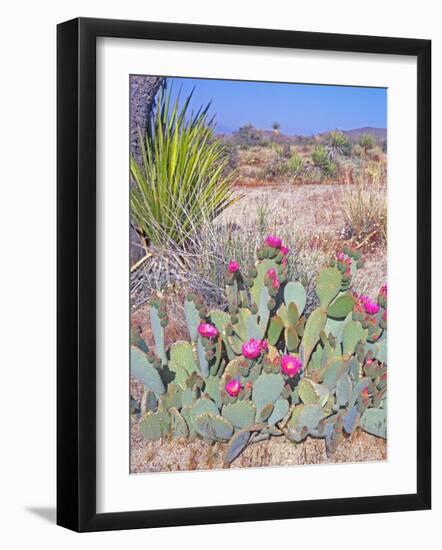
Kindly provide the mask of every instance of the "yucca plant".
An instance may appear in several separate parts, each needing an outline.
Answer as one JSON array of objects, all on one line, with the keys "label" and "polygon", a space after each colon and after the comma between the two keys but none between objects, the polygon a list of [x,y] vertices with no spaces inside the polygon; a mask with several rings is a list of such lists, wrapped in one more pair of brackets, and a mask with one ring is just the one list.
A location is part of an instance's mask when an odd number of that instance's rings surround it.
[{"label": "yucca plant", "polygon": [[229,161],[223,145],[214,135],[214,120],[209,118],[208,112],[211,105],[202,106],[196,113],[188,111],[193,92],[189,94],[181,106],[179,96],[172,104],[171,93],[165,86],[160,89],[157,104],[151,116],[145,136],[140,135],[142,158],[141,166],[131,157],[131,210],[134,223],[138,232],[143,236],[146,246],[151,244],[160,245],[171,240],[182,246],[188,237],[205,223],[212,220],[235,201],[232,188],[233,174],[226,169]]},{"label": "yucca plant", "polygon": [[331,160],[335,158],[340,155],[343,156],[349,155],[351,152],[351,145],[348,139],[342,132],[338,131],[333,131],[329,133],[327,141],[328,143],[327,150],[328,148],[329,157]]},{"label": "yucca plant", "polygon": [[293,176],[298,177],[303,174],[305,168],[303,159],[302,159],[295,151],[287,162],[287,166],[289,170],[289,171]]},{"label": "yucca plant", "polygon": [[360,136],[359,140],[359,144],[361,148],[365,150],[365,152],[366,152],[371,149],[377,144],[373,135],[368,133],[365,133]]},{"label": "yucca plant", "polygon": [[328,153],[325,147],[321,145],[317,145],[314,149],[311,155],[311,159],[314,167],[318,169],[320,174],[321,179],[325,177],[334,175],[336,168],[336,164],[331,161],[329,157]]}]

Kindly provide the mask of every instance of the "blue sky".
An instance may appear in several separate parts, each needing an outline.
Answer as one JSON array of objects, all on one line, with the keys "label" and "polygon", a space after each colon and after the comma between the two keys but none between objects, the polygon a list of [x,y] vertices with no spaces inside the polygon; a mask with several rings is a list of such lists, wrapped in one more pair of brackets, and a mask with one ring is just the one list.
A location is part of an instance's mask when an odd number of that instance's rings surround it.
[{"label": "blue sky", "polygon": [[259,128],[270,129],[273,121],[281,123],[281,132],[289,134],[311,135],[333,129],[347,130],[367,126],[386,128],[387,106],[387,90],[383,88],[373,88],[296,84],[179,78],[168,78],[168,86],[172,85],[174,96],[181,87],[182,97],[187,95],[195,86],[194,94],[191,105],[195,109],[212,100],[210,113],[216,115],[217,128],[219,132],[236,130],[240,126],[248,122]]}]

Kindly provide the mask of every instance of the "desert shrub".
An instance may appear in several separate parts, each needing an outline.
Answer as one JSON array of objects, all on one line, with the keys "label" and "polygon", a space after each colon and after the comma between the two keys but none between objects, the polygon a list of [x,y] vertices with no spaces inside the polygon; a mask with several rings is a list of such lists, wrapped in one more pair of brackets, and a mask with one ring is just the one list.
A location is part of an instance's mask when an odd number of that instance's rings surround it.
[{"label": "desert shrub", "polygon": [[359,158],[363,155],[363,148],[358,144],[360,143],[357,143],[353,145],[352,151],[353,155]]},{"label": "desert shrub", "polygon": [[303,159],[295,152],[294,152],[290,158],[286,163],[288,168],[289,173],[295,177],[297,177],[301,176],[304,172],[305,168]]},{"label": "desert shrub", "polygon": [[196,113],[189,113],[189,106],[192,94],[187,97],[181,107],[178,98],[171,106],[171,93],[162,88],[145,136],[140,136],[143,161],[142,166],[138,165],[135,159],[131,157],[131,210],[138,232],[143,235],[147,244],[158,244],[171,240],[178,242],[185,242],[191,233],[201,227],[203,223],[214,218],[234,201],[231,184],[233,175],[225,173],[229,161],[224,146],[214,135],[214,122],[208,118],[209,105],[200,108]]},{"label": "desert shrub", "polygon": [[234,142],[238,144],[242,148],[247,149],[254,146],[265,145],[265,140],[264,140],[262,132],[254,127],[251,123],[248,123],[241,127],[233,135]]},{"label": "desert shrub", "polygon": [[272,142],[272,148],[281,159],[288,158],[290,158],[291,154],[291,150],[290,143],[287,142],[281,143]]},{"label": "desert shrub", "polygon": [[131,399],[132,422],[139,423],[140,432],[147,441],[154,441],[164,437],[199,438],[213,442],[226,442],[224,464],[232,463],[248,445],[275,436],[283,436],[297,445],[309,436],[324,439],[328,456],[332,456],[345,436],[359,428],[378,437],[387,438],[387,363],[387,287],[382,287],[376,299],[352,293],[351,280],[362,261],[359,252],[350,249],[337,253],[319,272],[315,283],[318,305],[313,311],[306,313],[306,290],[302,282],[290,280],[286,263],[288,251],[277,236],[267,235],[256,251],[257,260],[251,267],[244,266],[234,258],[222,266],[228,304],[226,309],[210,310],[199,295],[193,292],[186,293],[184,305],[189,340],[176,341],[166,348],[165,332],[169,323],[168,311],[163,296],[153,296],[150,302],[150,315],[154,346],[148,347],[135,329],[131,336],[131,375],[145,386],[142,399]]},{"label": "desert shrub", "polygon": [[326,149],[323,145],[317,145],[312,152],[311,157],[312,163],[315,168],[318,169],[321,178],[325,177],[329,177],[334,175],[336,171],[336,164],[330,160],[328,153]]},{"label": "desert shrub", "polygon": [[358,142],[360,146],[365,152],[371,149],[376,145],[376,141],[373,135],[368,133],[365,133],[360,136]]},{"label": "desert shrub", "polygon": [[340,155],[343,156],[349,156],[351,153],[351,144],[347,137],[341,132],[337,131],[333,131],[328,134],[326,142],[329,156],[330,159],[333,159]]},{"label": "desert shrub", "polygon": [[263,176],[267,179],[272,180],[276,178],[286,176],[289,172],[289,168],[287,162],[283,159],[279,157],[268,164],[265,168],[263,172]]},{"label": "desert shrub", "polygon": [[226,175],[230,173],[235,172],[238,168],[239,164],[239,160],[238,147],[230,140],[223,140],[223,144],[225,153],[225,156],[227,160],[224,171]]},{"label": "desert shrub", "polygon": [[385,243],[387,239],[387,197],[385,181],[382,171],[373,171],[369,175],[366,168],[365,173],[357,178],[354,184],[346,187],[342,196],[341,203],[345,222],[344,237],[348,239],[352,239],[359,243],[380,242]]}]

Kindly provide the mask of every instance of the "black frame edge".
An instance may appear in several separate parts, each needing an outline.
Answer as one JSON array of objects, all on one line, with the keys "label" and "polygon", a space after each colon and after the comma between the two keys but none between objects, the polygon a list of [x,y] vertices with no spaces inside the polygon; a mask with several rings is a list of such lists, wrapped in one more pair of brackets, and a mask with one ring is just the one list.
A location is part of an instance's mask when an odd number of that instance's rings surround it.
[{"label": "black frame edge", "polygon": [[[424,510],[431,508],[431,380],[427,369],[432,358],[428,343],[430,338],[431,262],[431,41],[427,40],[227,27],[81,18],[57,25],[57,55],[57,211],[57,457],[57,524],[79,532],[281,519],[337,515]],[[96,375],[95,371],[96,351],[95,333],[96,315],[96,243],[90,236],[96,232],[96,119],[96,38],[101,36],[193,42],[392,54],[416,56],[418,65],[417,183],[418,187],[418,343],[417,404],[417,494],[277,503],[268,503],[96,514]]]},{"label": "black frame edge", "polygon": [[431,40],[425,40],[417,56],[417,242],[417,493],[427,509],[431,509],[431,469],[432,465],[431,428]]},{"label": "black frame edge", "polygon": [[79,479],[78,418],[78,383],[77,306],[78,302],[77,285],[78,258],[77,252],[78,207],[77,202],[78,166],[78,20],[72,20],[57,26],[57,524],[75,530],[79,529],[78,520],[79,507],[78,498]]}]

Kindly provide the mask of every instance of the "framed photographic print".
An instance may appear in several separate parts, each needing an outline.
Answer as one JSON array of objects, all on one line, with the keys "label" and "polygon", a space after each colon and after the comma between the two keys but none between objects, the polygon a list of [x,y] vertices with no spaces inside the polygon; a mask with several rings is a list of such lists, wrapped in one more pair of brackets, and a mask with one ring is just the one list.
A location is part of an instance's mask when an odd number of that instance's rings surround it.
[{"label": "framed photographic print", "polygon": [[426,40],[80,18],[58,25],[58,524],[77,531],[91,531],[428,509],[431,505],[430,332],[430,42]]}]

